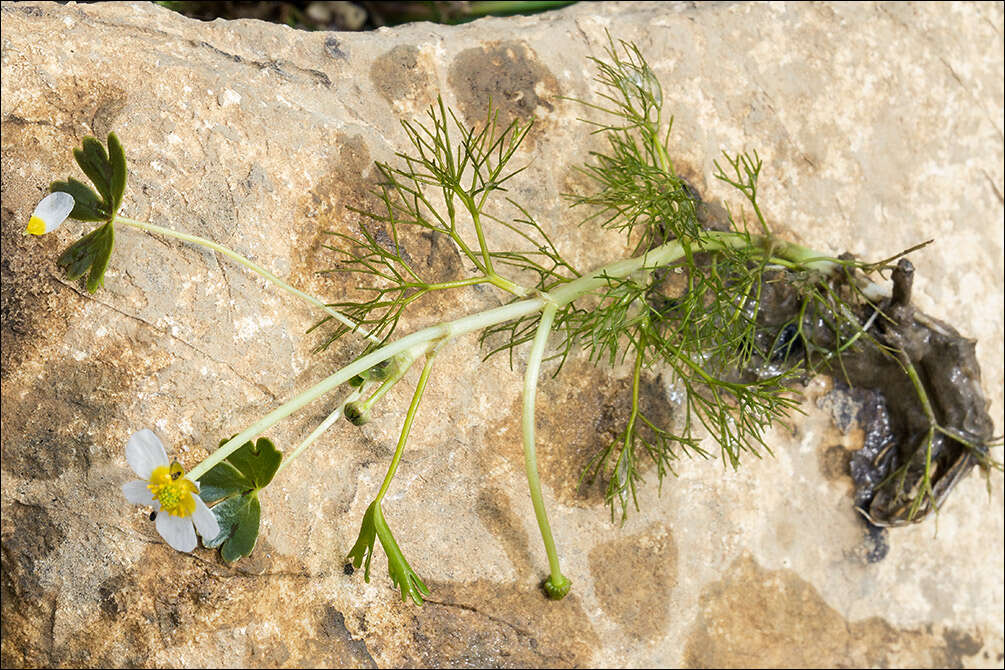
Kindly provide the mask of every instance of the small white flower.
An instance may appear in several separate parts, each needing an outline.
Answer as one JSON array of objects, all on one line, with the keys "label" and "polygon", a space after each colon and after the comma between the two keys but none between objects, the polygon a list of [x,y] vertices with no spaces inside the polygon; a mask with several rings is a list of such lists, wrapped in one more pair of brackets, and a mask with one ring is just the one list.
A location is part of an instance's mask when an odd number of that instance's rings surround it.
[{"label": "small white flower", "polygon": [[126,459],[130,466],[142,479],[128,482],[122,486],[123,493],[129,502],[140,505],[146,505],[155,507],[157,530],[169,545],[178,551],[189,552],[195,549],[197,543],[196,530],[206,541],[215,538],[221,531],[214,515],[198,495],[199,486],[184,476],[184,469],[176,462],[169,462],[164,446],[154,433],[148,429],[142,429],[129,439],[126,446]]},{"label": "small white flower", "polygon": [[60,226],[68,217],[74,208],[75,202],[73,197],[68,193],[56,191],[43,198],[36,207],[26,228],[27,233],[38,236],[51,232]]}]

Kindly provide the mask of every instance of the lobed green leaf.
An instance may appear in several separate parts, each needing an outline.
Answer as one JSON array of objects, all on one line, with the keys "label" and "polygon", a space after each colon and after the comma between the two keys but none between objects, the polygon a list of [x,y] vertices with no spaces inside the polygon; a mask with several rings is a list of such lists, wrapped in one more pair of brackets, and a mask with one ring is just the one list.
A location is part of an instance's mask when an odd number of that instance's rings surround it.
[{"label": "lobed green leaf", "polygon": [[80,148],[74,150],[74,156],[81,169],[98,191],[71,177],[50,184],[50,192],[66,192],[74,198],[74,205],[69,217],[83,221],[106,221],[105,225],[93,230],[68,248],[57,260],[57,264],[64,269],[71,280],[75,280],[89,272],[86,284],[87,289],[91,294],[101,287],[114,245],[114,232],[113,221],[123,198],[127,175],[125,153],[115,133],[109,133],[108,138],[108,150],[94,137],[85,137]]},{"label": "lobed green leaf", "polygon": [[239,470],[228,462],[224,461],[218,464],[199,479],[200,487],[200,497],[207,503],[211,503],[231,497],[253,489],[255,484]]},{"label": "lobed green leaf", "polygon": [[257,541],[260,525],[261,509],[256,489],[246,494],[230,497],[212,508],[221,530],[219,535],[208,542],[204,540],[205,546],[209,548],[221,547],[221,554],[225,561],[232,563],[251,554]]},{"label": "lobed green leaf", "polygon": [[127,182],[127,169],[124,148],[113,131],[107,138],[107,149],[95,137],[85,137],[80,148],[74,149],[73,155],[81,169],[95,187],[96,191],[79,181],[69,177],[66,182],[55,182],[50,186],[50,190],[67,192],[75,198],[75,206],[70,217],[84,221],[111,221],[120,207]]},{"label": "lobed green leaf", "polygon": [[81,169],[94,185],[101,196],[104,203],[109,204],[113,201],[111,194],[111,182],[112,168],[105,147],[95,137],[85,137],[82,142],[82,147],[74,150],[74,156]]},{"label": "lobed green leaf", "polygon": [[254,488],[259,489],[263,488],[270,483],[282,460],[282,454],[269,439],[263,437],[258,439],[256,443],[248,442],[230,455],[226,460],[249,480],[253,483]]},{"label": "lobed green leaf", "polygon": [[376,536],[376,530],[374,522],[374,511],[378,503],[374,502],[369,506],[364,514],[357,540],[347,555],[347,559],[356,570],[364,565],[364,580],[369,584],[370,576],[370,568]]},{"label": "lobed green leaf", "polygon": [[109,222],[98,229],[100,242],[95,248],[86,285],[88,292],[94,294],[98,288],[103,286],[103,278],[108,265],[114,244],[114,225]]},{"label": "lobed green leaf", "polygon": [[50,192],[66,192],[74,198],[74,207],[70,215],[71,218],[82,221],[104,221],[110,218],[97,193],[85,184],[69,176],[66,181],[56,181],[50,184]]},{"label": "lobed green leaf", "polygon": [[108,154],[111,172],[109,183],[109,193],[110,197],[109,210],[113,213],[117,213],[123,197],[126,185],[127,175],[126,159],[122,145],[114,132],[110,132],[107,138]]},{"label": "lobed green leaf", "polygon": [[114,226],[109,222],[92,231],[72,245],[57,258],[57,265],[66,271],[69,280],[75,280],[81,277],[86,271],[91,270],[86,283],[88,292],[93,293],[103,284],[103,278],[114,244]]},{"label": "lobed green leaf", "polygon": [[282,460],[282,454],[269,439],[263,437],[254,442],[248,441],[200,478],[200,498],[207,503],[217,503],[211,508],[221,528],[220,535],[204,543],[209,548],[221,547],[221,554],[225,561],[233,562],[250,555],[256,543],[260,528],[261,508],[257,493],[271,482]]}]

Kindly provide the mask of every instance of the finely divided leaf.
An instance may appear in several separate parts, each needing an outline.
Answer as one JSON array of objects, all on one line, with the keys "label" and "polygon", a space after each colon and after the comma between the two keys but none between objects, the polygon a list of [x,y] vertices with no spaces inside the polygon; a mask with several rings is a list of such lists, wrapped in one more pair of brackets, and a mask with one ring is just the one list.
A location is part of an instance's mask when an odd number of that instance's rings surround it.
[{"label": "finely divided leaf", "polygon": [[428,595],[430,591],[410,566],[400,549],[384,518],[379,503],[375,501],[366,509],[358,538],[347,557],[355,568],[365,565],[364,580],[369,583],[371,561],[373,554],[375,539],[379,539],[387,557],[389,574],[395,587],[399,589],[403,600],[410,598],[418,605],[423,605],[423,595]]}]

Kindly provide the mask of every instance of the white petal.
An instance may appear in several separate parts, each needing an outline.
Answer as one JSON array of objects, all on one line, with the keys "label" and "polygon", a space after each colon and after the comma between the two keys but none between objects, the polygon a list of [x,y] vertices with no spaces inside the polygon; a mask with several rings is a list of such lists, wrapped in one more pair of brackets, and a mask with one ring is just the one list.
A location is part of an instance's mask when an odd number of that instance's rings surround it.
[{"label": "white petal", "polygon": [[157,530],[167,543],[177,551],[190,552],[196,548],[196,534],[190,517],[177,517],[165,512],[157,514],[156,523]]},{"label": "white petal", "polygon": [[214,514],[202,500],[196,494],[195,498],[195,509],[192,515],[192,519],[199,535],[203,538],[204,542],[212,540],[220,534],[220,527]]},{"label": "white petal", "polygon": [[141,480],[133,480],[122,485],[122,491],[128,501],[133,504],[150,506],[154,505],[154,499],[148,487],[148,482]]},{"label": "white petal", "polygon": [[41,200],[33,212],[32,217],[42,220],[45,224],[44,233],[52,232],[63,223],[73,210],[75,202],[70,194],[58,191],[50,194]]},{"label": "white petal", "polygon": [[153,432],[148,429],[143,429],[132,436],[126,444],[126,459],[130,466],[141,478],[149,480],[152,471],[157,467],[170,465],[162,443]]}]

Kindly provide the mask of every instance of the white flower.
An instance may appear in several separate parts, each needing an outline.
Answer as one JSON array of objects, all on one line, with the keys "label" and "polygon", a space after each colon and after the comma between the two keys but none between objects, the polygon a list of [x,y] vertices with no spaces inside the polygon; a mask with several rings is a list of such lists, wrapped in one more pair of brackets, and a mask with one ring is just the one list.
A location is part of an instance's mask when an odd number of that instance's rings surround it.
[{"label": "white flower", "polygon": [[75,205],[74,198],[68,193],[56,191],[43,198],[36,207],[27,225],[26,232],[38,236],[51,232],[60,226],[69,216]]},{"label": "white flower", "polygon": [[185,477],[183,467],[176,462],[169,462],[164,446],[154,433],[148,429],[142,429],[129,439],[126,446],[126,459],[130,466],[142,479],[128,482],[122,486],[123,493],[130,503],[153,506],[156,512],[156,526],[158,531],[171,547],[181,552],[191,552],[197,545],[196,530],[206,541],[215,538],[221,531],[214,515],[198,495],[199,486]]}]

